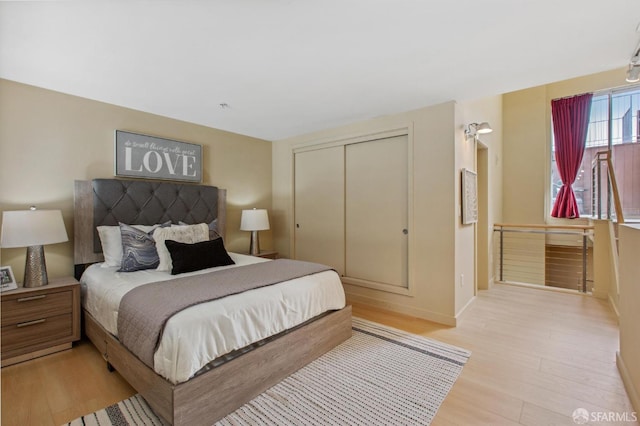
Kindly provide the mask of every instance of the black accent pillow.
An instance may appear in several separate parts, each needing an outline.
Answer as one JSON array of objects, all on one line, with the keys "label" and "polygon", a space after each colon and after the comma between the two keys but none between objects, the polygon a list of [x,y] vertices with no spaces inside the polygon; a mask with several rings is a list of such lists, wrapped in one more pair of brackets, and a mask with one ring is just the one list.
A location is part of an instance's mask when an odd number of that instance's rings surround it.
[{"label": "black accent pillow", "polygon": [[235,264],[226,251],[222,237],[217,239],[199,242],[191,244],[178,242],[171,240],[165,240],[165,244],[170,254],[172,261],[172,267],[171,274],[175,275],[183,273],[196,271],[208,268]]}]

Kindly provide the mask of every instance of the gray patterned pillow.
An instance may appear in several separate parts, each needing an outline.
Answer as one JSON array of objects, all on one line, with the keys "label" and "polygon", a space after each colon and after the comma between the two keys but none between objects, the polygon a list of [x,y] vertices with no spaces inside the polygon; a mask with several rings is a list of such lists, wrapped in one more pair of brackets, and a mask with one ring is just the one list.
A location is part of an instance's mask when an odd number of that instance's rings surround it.
[{"label": "gray patterned pillow", "polygon": [[154,239],[152,235],[154,230],[152,230],[148,233],[119,222],[123,249],[123,254],[121,266],[118,272],[131,272],[141,270],[158,268],[159,263],[159,258]]}]

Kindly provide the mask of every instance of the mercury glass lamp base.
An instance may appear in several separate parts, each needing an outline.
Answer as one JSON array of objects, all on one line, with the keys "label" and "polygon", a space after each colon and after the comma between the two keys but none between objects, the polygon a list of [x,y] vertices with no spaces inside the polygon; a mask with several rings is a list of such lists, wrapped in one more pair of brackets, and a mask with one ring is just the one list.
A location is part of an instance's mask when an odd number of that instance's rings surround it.
[{"label": "mercury glass lamp base", "polygon": [[258,256],[260,253],[258,231],[251,231],[250,252],[251,256]]},{"label": "mercury glass lamp base", "polygon": [[29,246],[27,249],[27,255],[25,264],[24,287],[40,287],[48,284],[48,278],[46,268],[44,250],[42,245],[37,246]]}]

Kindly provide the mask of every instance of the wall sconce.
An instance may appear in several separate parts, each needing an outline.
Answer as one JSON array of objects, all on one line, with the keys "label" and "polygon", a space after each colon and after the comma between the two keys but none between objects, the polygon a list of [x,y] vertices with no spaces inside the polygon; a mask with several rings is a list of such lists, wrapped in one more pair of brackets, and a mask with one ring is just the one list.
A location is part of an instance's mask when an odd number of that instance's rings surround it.
[{"label": "wall sconce", "polygon": [[250,252],[251,256],[258,256],[260,253],[258,231],[271,229],[270,227],[267,210],[263,209],[254,209],[250,210],[242,210],[240,230],[247,231],[251,231]]},{"label": "wall sconce", "polygon": [[475,137],[479,134],[484,134],[491,133],[493,130],[487,121],[480,123],[473,123],[469,124],[465,130],[465,138]]},{"label": "wall sconce", "polygon": [[59,243],[69,241],[60,210],[37,210],[32,206],[30,210],[16,211],[4,211],[0,244],[4,248],[27,247],[27,255],[25,264],[24,287],[37,287],[49,284],[48,280],[43,245]]}]

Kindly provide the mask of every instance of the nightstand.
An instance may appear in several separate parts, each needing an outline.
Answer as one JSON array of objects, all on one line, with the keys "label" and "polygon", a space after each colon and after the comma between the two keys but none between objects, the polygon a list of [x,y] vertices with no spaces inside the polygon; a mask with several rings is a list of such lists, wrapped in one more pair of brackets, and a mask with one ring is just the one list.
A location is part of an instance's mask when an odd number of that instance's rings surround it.
[{"label": "nightstand", "polygon": [[258,257],[272,259],[277,259],[278,255],[278,252],[274,251],[261,251],[259,255],[256,256]]},{"label": "nightstand", "polygon": [[73,342],[80,339],[80,286],[78,281],[71,277],[50,280],[48,285],[34,288],[21,288],[1,293],[0,333],[1,343],[1,366],[3,367],[52,353],[71,348]]}]

